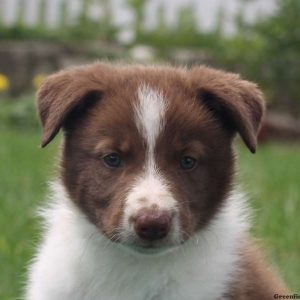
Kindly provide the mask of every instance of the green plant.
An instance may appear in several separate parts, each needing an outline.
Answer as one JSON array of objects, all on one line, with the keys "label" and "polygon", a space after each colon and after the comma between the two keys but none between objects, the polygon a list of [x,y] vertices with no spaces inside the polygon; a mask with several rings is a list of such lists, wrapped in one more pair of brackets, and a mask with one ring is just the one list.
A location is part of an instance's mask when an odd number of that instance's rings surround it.
[{"label": "green plant", "polygon": [[32,95],[25,95],[17,100],[7,99],[0,99],[0,127],[13,128],[26,131],[26,130],[30,130],[38,128],[39,124],[36,112],[34,96]]},{"label": "green plant", "polygon": [[269,17],[262,19],[251,25],[246,24],[241,15],[237,16],[237,25],[238,31],[236,35],[231,38],[224,39],[223,50],[220,54],[216,53],[216,57],[219,63],[227,68],[241,73],[260,84],[266,92],[272,106],[278,109],[283,109],[292,114],[300,116],[300,94],[299,89],[300,67],[300,1],[296,0],[277,0],[278,7],[274,14]]},{"label": "green plant", "polygon": [[[17,22],[11,26],[7,26],[0,22],[0,39],[25,40],[46,40],[56,42],[66,42],[82,40],[98,40],[115,41],[119,28],[111,23],[111,19],[110,2],[107,0],[81,0],[82,9],[78,17],[71,21],[67,14],[66,0],[60,2],[61,8],[59,11],[59,22],[56,27],[50,28],[45,23],[46,5],[46,1],[42,0],[39,2],[38,15],[38,24],[33,27],[26,26],[24,22],[24,9],[25,1],[21,0],[18,12]],[[98,1],[104,10],[105,8],[104,17],[97,20],[95,20],[89,17],[88,12],[94,1]]]}]

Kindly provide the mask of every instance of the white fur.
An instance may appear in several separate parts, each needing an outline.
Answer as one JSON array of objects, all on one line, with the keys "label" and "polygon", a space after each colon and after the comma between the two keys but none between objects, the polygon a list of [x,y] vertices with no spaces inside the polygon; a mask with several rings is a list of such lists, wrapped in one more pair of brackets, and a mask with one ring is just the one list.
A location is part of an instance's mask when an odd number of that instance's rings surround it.
[{"label": "white fur", "polygon": [[164,118],[167,103],[161,92],[155,90],[146,85],[141,85],[138,90],[138,100],[135,107],[135,120],[138,129],[145,141],[147,148],[146,159],[143,172],[139,175],[127,197],[125,204],[121,233],[122,238],[127,239],[135,235],[132,222],[129,221],[136,216],[140,210],[155,206],[158,210],[167,211],[173,216],[172,223],[172,229],[169,238],[173,243],[179,243],[181,239],[179,227],[179,221],[177,203],[169,189],[167,181],[159,172],[157,168],[154,155],[157,138],[163,129],[165,122]]},{"label": "white fur", "polygon": [[167,184],[157,171],[156,173],[153,168],[147,168],[147,171],[137,179],[133,187],[127,196],[124,207],[122,226],[120,233],[121,235],[121,240],[126,240],[128,241],[137,239],[134,229],[134,224],[131,220],[137,216],[142,209],[151,209],[154,204],[157,210],[168,212],[172,218],[172,224],[170,232],[164,242],[165,245],[171,244],[175,245],[180,243],[182,236],[180,230],[179,217],[177,203],[170,191]]},{"label": "white fur", "polygon": [[133,254],[125,251],[116,244],[111,242],[98,231],[86,218],[67,196],[63,186],[55,183],[53,195],[52,205],[43,211],[45,222],[45,238],[30,269],[26,300],[33,300],[138,300],[211,300],[220,299],[231,279],[231,274],[236,271],[238,258],[237,252],[240,239],[247,229],[243,207],[244,201],[240,194],[233,194],[206,228],[194,236],[187,242],[170,252],[160,256]]},{"label": "white fur", "polygon": [[138,99],[137,103],[135,107],[135,119],[137,126],[147,143],[149,153],[153,154],[157,138],[162,130],[164,126],[165,122],[164,118],[167,104],[166,100],[161,92],[153,89],[147,85],[141,85],[138,90]]}]

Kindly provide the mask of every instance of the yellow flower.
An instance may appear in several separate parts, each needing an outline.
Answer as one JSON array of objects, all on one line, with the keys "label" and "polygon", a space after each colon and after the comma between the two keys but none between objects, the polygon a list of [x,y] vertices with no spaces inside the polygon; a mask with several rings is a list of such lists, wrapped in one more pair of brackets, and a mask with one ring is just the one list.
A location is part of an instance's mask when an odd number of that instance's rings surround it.
[{"label": "yellow flower", "polygon": [[0,92],[3,91],[4,91],[8,90],[9,86],[9,80],[5,75],[0,73]]},{"label": "yellow flower", "polygon": [[38,74],[34,76],[32,80],[32,83],[35,88],[38,89],[41,85],[46,77],[45,74]]}]

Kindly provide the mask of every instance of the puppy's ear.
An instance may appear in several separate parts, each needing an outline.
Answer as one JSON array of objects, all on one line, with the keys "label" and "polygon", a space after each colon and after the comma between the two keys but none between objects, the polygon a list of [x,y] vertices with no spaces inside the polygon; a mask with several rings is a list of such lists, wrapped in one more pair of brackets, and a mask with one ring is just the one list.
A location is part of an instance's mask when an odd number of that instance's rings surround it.
[{"label": "puppy's ear", "polygon": [[84,110],[85,107],[100,98],[102,93],[102,86],[95,71],[96,66],[90,67],[81,67],[66,71],[62,71],[47,78],[40,88],[37,94],[37,107],[42,126],[42,139],[41,146],[44,147],[55,137],[61,127],[64,126],[70,115],[76,111],[77,114]]},{"label": "puppy's ear", "polygon": [[238,75],[208,68],[206,67],[198,67],[191,70],[192,85],[197,94],[199,101],[205,105],[214,115],[218,119],[222,122],[223,126],[233,133],[238,132],[249,149],[254,154],[256,150],[257,140],[257,136],[265,109],[263,95],[256,85],[250,82],[241,79]]}]

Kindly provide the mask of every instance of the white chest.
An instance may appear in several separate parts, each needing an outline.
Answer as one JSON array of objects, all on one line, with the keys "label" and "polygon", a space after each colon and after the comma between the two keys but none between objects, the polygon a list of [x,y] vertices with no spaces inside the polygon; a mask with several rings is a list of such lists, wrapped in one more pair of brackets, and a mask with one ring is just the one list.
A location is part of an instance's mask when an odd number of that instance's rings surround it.
[{"label": "white chest", "polygon": [[67,199],[62,199],[44,212],[47,228],[44,240],[29,273],[29,282],[27,288],[27,300],[92,300],[96,299],[105,300],[180,300],[184,299],[195,300],[210,300],[218,299],[226,290],[231,280],[231,276],[235,271],[238,258],[237,251],[239,239],[247,227],[241,216],[241,207],[234,197],[229,199],[225,207],[211,223],[208,228],[200,232],[186,243],[173,251],[159,256],[143,255],[130,253],[119,246],[107,240]]}]

